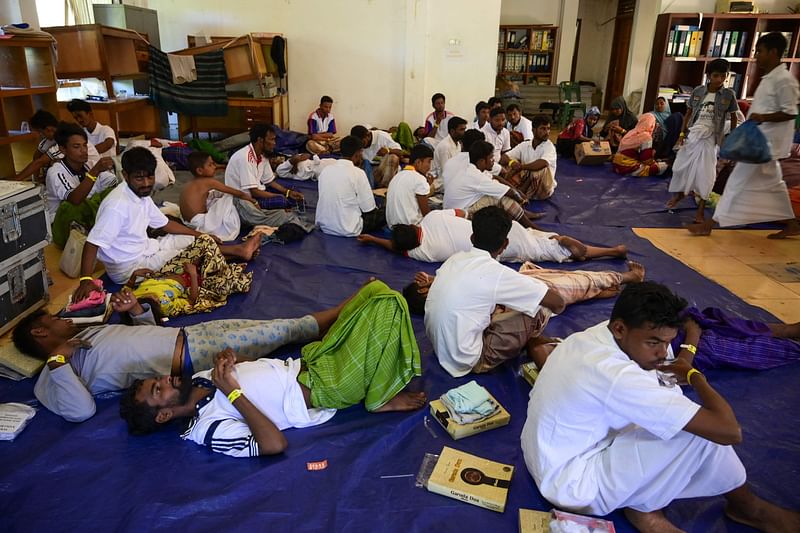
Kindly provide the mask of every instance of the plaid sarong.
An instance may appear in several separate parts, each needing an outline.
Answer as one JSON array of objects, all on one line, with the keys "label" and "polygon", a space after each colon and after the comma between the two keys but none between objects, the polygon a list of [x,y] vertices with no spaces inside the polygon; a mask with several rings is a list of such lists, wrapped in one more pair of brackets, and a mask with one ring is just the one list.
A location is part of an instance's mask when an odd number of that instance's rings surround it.
[{"label": "plaid sarong", "polygon": [[371,411],[379,408],[399,393],[413,377],[421,375],[420,354],[413,331],[407,305],[402,296],[379,281],[374,281],[362,289],[345,305],[336,321],[321,341],[312,342],[302,348],[302,358],[307,368],[298,377],[299,382],[311,389],[311,401],[315,407],[344,408],[364,400],[366,408]]},{"label": "plaid sarong", "polygon": [[156,107],[168,111],[197,116],[225,116],[228,112],[228,103],[225,87],[227,80],[223,50],[194,55],[197,79],[191,82],[177,85],[172,82],[172,73],[167,54],[150,45],[149,52],[150,95]]}]

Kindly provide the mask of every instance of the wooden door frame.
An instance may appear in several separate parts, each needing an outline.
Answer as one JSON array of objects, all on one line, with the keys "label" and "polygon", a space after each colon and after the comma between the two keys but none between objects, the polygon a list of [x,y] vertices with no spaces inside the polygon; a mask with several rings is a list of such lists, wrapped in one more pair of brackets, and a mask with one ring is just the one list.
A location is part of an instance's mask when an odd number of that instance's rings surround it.
[{"label": "wooden door frame", "polygon": [[[622,6],[618,4],[618,10],[615,19],[615,24],[608,70],[609,74],[605,84],[604,105],[604,109],[607,109],[611,101],[622,93],[627,73],[627,66],[630,49],[635,13],[635,6],[633,11],[620,13]],[[618,86],[623,88],[618,91],[612,90],[612,86]],[[620,55],[624,58],[622,61],[617,60]],[[628,24],[621,25],[620,21],[624,21]],[[621,93],[619,94],[612,94],[617,92]]]}]

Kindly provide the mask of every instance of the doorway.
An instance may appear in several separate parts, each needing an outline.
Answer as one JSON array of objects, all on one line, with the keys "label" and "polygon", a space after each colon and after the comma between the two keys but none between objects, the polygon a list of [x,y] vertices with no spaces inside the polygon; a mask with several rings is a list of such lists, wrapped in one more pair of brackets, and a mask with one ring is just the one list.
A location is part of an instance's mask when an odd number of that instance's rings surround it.
[{"label": "doorway", "polygon": [[615,23],[604,101],[604,109],[607,109],[613,99],[622,94],[625,82],[627,65],[635,12],[636,0],[619,0]]}]

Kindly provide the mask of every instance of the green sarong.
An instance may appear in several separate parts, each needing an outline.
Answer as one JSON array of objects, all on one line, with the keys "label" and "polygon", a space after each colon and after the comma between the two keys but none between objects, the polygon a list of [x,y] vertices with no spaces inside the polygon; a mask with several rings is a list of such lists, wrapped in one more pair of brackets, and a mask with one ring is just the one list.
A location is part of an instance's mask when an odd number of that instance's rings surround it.
[{"label": "green sarong", "polygon": [[311,389],[311,402],[315,407],[344,408],[364,400],[367,410],[372,411],[382,406],[400,392],[414,376],[421,375],[420,353],[414,334],[407,305],[403,297],[379,281],[373,281],[358,292],[343,308],[338,318],[321,341],[312,342],[302,348],[302,357],[307,369],[302,371],[298,377],[299,382]]},{"label": "green sarong", "polygon": [[51,226],[53,242],[60,248],[63,248],[69,237],[72,221],[76,222],[82,225],[87,231],[91,229],[94,224],[99,207],[102,201],[116,186],[112,186],[86,199],[78,205],[75,205],[66,200],[61,202],[55,216]]},{"label": "green sarong", "polygon": [[404,150],[410,151],[416,143],[411,127],[405,122],[401,122],[398,126],[396,130],[392,135],[393,140],[399,143]]}]

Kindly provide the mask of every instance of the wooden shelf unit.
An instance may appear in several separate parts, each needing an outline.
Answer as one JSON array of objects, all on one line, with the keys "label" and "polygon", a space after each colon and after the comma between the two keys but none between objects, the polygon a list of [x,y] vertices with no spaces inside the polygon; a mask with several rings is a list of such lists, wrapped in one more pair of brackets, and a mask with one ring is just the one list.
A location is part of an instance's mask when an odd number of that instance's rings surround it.
[{"label": "wooden shelf unit", "polygon": [[[112,127],[118,135],[126,134],[160,136],[160,114],[147,96],[133,96],[126,99],[115,99],[114,80],[130,80],[148,78],[149,49],[146,42],[147,36],[130,30],[95,24],[82,25],[42,28],[55,37],[60,51],[56,71],[59,80],[96,78],[105,83],[108,101],[92,101],[91,105],[97,120]],[[66,109],[66,102],[59,102],[58,116],[64,120],[72,121],[72,117]]]},{"label": "wooden shelf unit", "polygon": [[517,81],[526,84],[534,82],[541,85],[553,85],[557,61],[557,45],[559,37],[558,27],[547,25],[502,25],[499,27],[498,40],[497,74],[503,76],[512,81]]},{"label": "wooden shelf unit", "polygon": [[43,109],[57,115],[56,89],[57,85],[51,41],[47,39],[17,36],[7,39],[0,40],[0,179],[11,179],[31,161],[39,140],[38,133],[21,131],[22,123],[28,122],[36,110]]},{"label": "wooden shelf unit", "polygon": [[[800,15],[711,13],[702,15],[702,23],[697,13],[666,13],[658,16],[644,101],[644,110],[653,109],[660,87],[673,87],[680,85],[695,87],[702,84],[708,63],[720,57],[730,61],[731,71],[741,77],[737,93],[737,99],[751,99],[761,77],[755,61],[756,34],[773,31],[788,32],[792,34],[784,61],[793,75],[800,78],[800,51],[798,44],[800,33]],[[670,31],[679,26],[698,26],[703,33],[702,42],[698,43],[697,55],[690,57],[668,55]],[[742,56],[712,56],[715,32],[729,32],[746,32]]]}]

